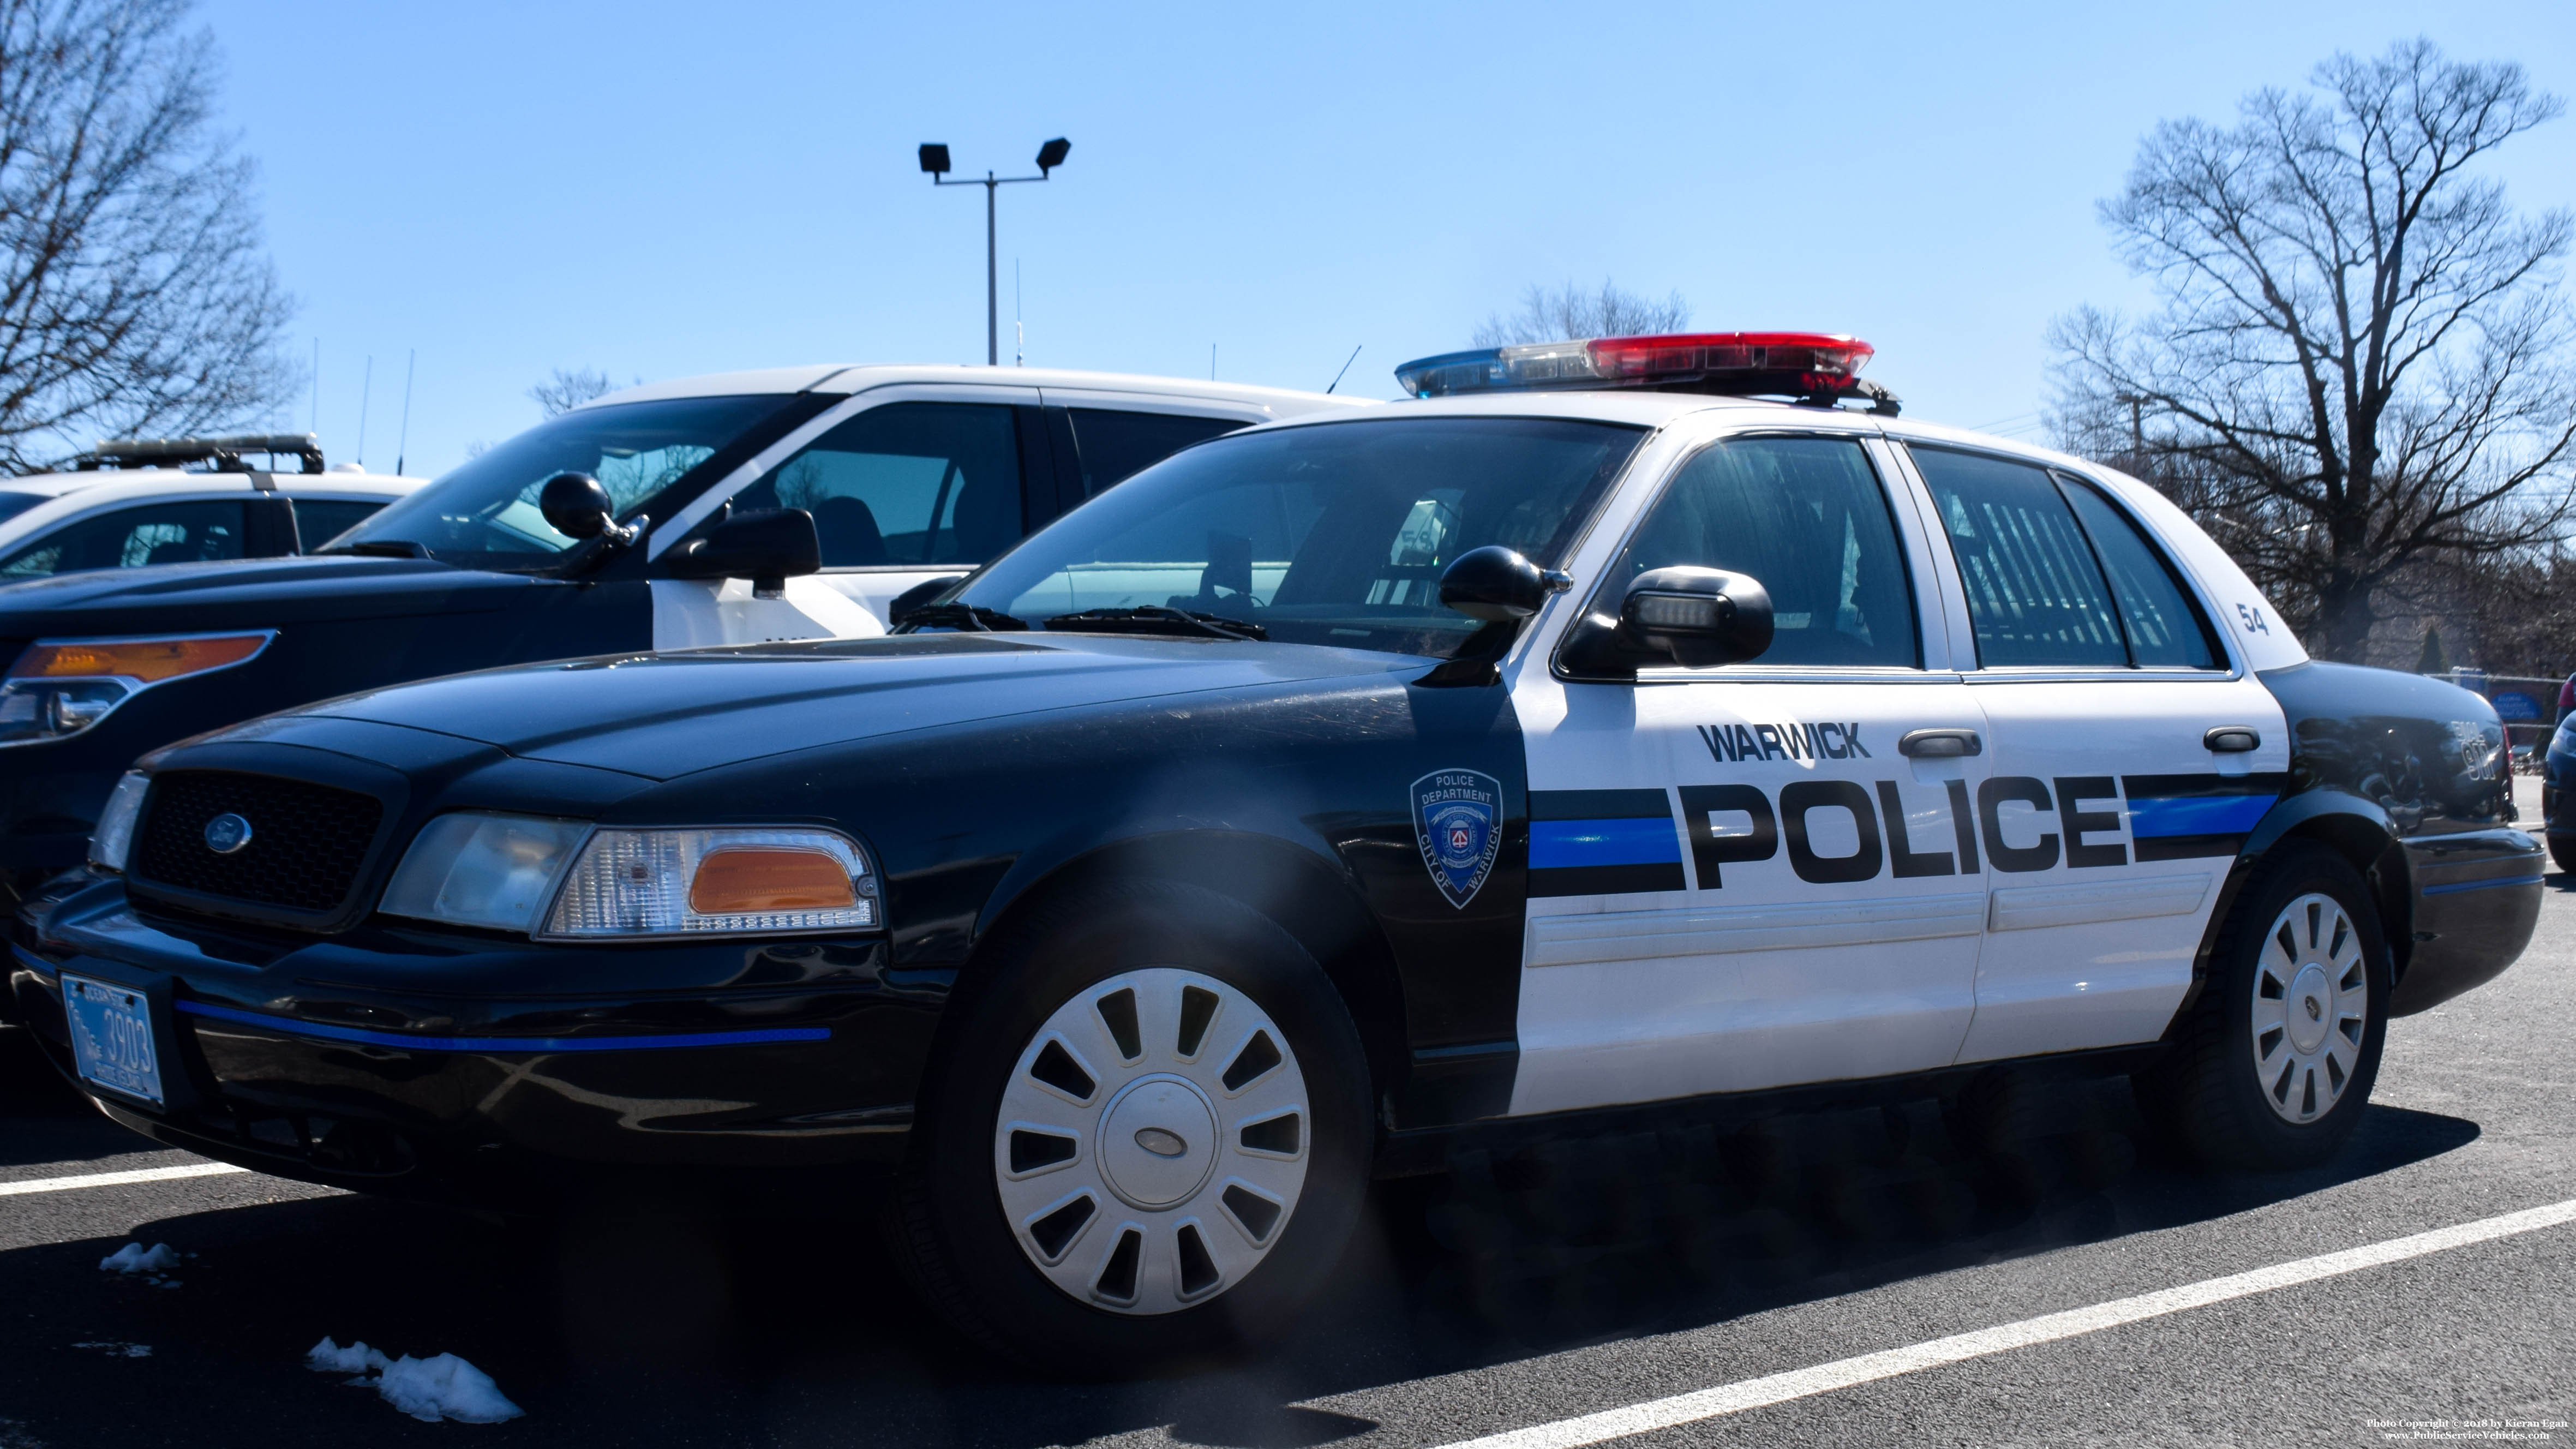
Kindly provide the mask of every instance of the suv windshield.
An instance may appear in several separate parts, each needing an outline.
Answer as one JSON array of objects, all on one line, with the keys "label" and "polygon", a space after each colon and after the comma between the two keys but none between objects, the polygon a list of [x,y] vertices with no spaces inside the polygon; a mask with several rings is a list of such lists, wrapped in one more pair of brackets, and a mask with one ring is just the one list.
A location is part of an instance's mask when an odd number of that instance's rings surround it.
[{"label": "suv windshield", "polygon": [[566,471],[593,474],[607,490],[621,519],[790,400],[773,394],[679,399],[583,408],[562,414],[470,460],[414,494],[395,502],[333,542],[331,552],[348,552],[366,545],[418,545],[435,558],[469,567],[516,569],[543,568],[578,542],[547,525],[536,502],[544,482]]},{"label": "suv windshield", "polygon": [[1210,441],[1143,471],[1030,538],[970,581],[953,602],[1040,626],[1048,619],[1093,610],[1174,608],[1259,626],[1273,640],[1448,655],[1479,624],[1438,603],[1438,577],[1459,554],[1492,543],[1516,549],[1544,567],[1557,566],[1608,484],[1645,434],[1640,428],[1551,419],[1478,417],[1369,420],[1259,432]]}]

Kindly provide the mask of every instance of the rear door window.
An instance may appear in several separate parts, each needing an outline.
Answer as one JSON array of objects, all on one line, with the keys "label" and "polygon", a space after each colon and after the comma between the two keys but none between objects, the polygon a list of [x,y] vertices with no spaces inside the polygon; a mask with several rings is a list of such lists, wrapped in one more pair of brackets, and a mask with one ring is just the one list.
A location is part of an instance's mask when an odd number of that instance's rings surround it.
[{"label": "rear door window", "polygon": [[1980,664],[1984,667],[2126,667],[2129,659],[2107,583],[2076,518],[2047,470],[1985,455],[1917,447],[1910,452],[1929,489],[1953,549],[1965,589]]},{"label": "rear door window", "polygon": [[2213,668],[2220,658],[2207,623],[2183,589],[2174,568],[2109,500],[2086,483],[2060,476],[2061,489],[2081,521],[2109,580],[2135,664],[2144,667]]},{"label": "rear door window", "polygon": [[998,404],[894,403],[861,412],[828,432],[734,498],[735,509],[801,508],[813,513],[825,568],[980,564],[1019,540],[1026,529],[1020,449],[1011,406]]},{"label": "rear door window", "polygon": [[125,508],[67,524],[0,561],[0,582],[14,582],[88,570],[244,558],[245,512],[241,502],[216,500],[161,503]]},{"label": "rear door window", "polygon": [[1185,447],[1250,425],[1242,420],[1122,410],[1073,408],[1067,410],[1074,431],[1082,484],[1081,496],[1087,499]]},{"label": "rear door window", "polygon": [[311,552],[328,544],[333,538],[379,511],[384,505],[383,501],[297,498],[292,500],[300,545],[304,551]]}]

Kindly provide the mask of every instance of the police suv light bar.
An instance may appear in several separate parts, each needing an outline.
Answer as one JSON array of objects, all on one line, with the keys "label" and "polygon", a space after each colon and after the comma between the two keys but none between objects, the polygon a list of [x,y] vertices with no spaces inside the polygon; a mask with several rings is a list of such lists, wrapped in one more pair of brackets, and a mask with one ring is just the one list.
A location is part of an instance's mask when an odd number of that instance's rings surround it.
[{"label": "police suv light bar", "polygon": [[1851,397],[1868,400],[1876,412],[1895,414],[1899,403],[1892,393],[1857,376],[1875,350],[1867,343],[1847,335],[1785,332],[1745,332],[1607,338],[1520,345],[1443,354],[1401,364],[1395,374],[1407,393],[1422,398],[1502,391],[1636,387],[1745,396],[1779,396],[1825,407]]},{"label": "police suv light bar", "polygon": [[266,453],[273,459],[289,456],[298,460],[302,474],[319,474],[325,471],[322,449],[315,435],[268,435],[264,434],[195,438],[122,439],[104,441],[74,460],[74,471],[144,467],[179,467],[193,463],[212,463],[216,472],[250,472],[241,460],[244,453]]}]

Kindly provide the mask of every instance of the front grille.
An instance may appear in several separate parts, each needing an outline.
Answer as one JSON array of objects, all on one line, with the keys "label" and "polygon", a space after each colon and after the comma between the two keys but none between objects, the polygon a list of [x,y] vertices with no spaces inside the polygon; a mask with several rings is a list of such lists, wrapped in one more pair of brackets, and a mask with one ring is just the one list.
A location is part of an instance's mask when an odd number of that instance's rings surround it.
[{"label": "front grille", "polygon": [[[133,873],[148,884],[303,912],[329,912],[342,905],[356,882],[382,816],[383,804],[371,795],[313,783],[231,772],[175,771],[158,775],[135,845]],[[230,854],[218,853],[205,840],[208,822],[229,813],[250,822],[250,842]]]}]

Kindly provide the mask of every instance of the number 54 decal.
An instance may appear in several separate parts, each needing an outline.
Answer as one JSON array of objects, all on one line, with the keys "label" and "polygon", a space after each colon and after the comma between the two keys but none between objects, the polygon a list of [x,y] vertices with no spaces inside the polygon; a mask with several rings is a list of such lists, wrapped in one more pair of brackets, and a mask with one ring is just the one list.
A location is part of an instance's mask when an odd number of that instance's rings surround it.
[{"label": "number 54 decal", "polygon": [[2268,626],[2260,609],[2251,605],[2240,603],[2235,607],[2245,627],[2249,632],[2268,634]]}]

